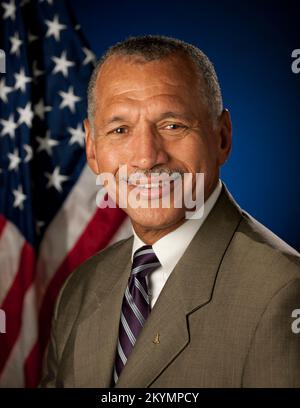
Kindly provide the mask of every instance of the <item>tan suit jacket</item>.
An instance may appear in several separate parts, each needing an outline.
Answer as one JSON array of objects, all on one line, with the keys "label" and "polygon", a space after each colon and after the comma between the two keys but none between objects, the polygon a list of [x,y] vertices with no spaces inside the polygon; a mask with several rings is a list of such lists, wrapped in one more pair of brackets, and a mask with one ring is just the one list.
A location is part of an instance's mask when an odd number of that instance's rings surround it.
[{"label": "tan suit jacket", "polygon": [[[292,332],[292,310],[300,308],[300,261],[299,254],[238,207],[224,186],[222,192],[216,204],[175,268],[165,285],[150,315],[120,376],[117,387],[300,387],[300,335]],[[132,237],[102,251],[80,266],[71,276],[62,290],[56,305],[51,339],[41,387],[110,387],[118,334],[121,305],[131,267]],[[152,342],[159,332],[159,343]]]}]

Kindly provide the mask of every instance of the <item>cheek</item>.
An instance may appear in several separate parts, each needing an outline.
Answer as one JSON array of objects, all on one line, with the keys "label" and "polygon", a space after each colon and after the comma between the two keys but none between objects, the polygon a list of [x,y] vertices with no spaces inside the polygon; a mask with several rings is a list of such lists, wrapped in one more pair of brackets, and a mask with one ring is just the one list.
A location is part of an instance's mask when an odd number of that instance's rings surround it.
[{"label": "cheek", "polygon": [[199,135],[189,139],[184,140],[176,146],[172,147],[169,151],[171,156],[177,161],[182,163],[187,170],[188,171],[193,173],[202,171],[200,170],[207,167],[206,162],[209,157],[207,145],[204,143]]},{"label": "cheek", "polygon": [[119,155],[117,151],[116,150],[101,144],[101,142],[97,145],[96,150],[96,157],[98,165],[100,172],[110,172],[114,174],[118,168],[120,161]]}]

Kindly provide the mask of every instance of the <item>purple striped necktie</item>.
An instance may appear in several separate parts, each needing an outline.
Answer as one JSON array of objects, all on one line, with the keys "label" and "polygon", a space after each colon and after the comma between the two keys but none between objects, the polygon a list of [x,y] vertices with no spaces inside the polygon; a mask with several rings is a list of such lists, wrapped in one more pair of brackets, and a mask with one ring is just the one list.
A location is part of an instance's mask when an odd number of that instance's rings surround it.
[{"label": "purple striped necktie", "polygon": [[119,328],[119,333],[114,370],[114,383],[117,382],[121,372],[126,363],[130,353],[134,346],[137,338],[143,327],[146,320],[150,313],[150,302],[147,284],[146,275],[157,269],[161,265],[152,248],[150,245],[145,245],[134,252],[131,274],[127,285],[123,300]]}]

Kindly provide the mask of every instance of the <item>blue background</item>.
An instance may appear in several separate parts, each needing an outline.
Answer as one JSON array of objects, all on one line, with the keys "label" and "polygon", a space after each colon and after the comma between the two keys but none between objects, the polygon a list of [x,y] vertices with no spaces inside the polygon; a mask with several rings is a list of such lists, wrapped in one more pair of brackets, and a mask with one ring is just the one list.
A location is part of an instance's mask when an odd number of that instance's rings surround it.
[{"label": "blue background", "polygon": [[153,34],[161,34],[176,37],[195,44],[207,54],[214,64],[219,78],[223,94],[224,104],[230,111],[233,124],[233,149],[229,160],[222,170],[222,178],[236,199],[243,208],[293,246],[300,250],[300,205],[299,158],[300,146],[299,130],[300,108],[300,75],[291,72],[291,54],[293,50],[300,47],[300,12],[299,1],[241,1],[236,0],[182,1],[112,1],[78,0],[71,2],[71,6],[93,51],[99,57],[106,48],[130,35]]}]

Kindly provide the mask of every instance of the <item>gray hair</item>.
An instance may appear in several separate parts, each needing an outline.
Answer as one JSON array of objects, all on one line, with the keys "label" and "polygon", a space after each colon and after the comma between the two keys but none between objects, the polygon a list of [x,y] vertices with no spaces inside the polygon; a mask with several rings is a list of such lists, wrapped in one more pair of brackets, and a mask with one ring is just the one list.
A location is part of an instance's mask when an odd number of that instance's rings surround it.
[{"label": "gray hair", "polygon": [[213,64],[203,52],[197,47],[178,39],[157,35],[140,36],[131,37],[110,47],[98,61],[91,76],[88,86],[87,98],[88,100],[88,116],[90,123],[93,129],[96,104],[95,88],[97,77],[101,67],[108,58],[115,55],[122,56],[126,56],[141,57],[143,61],[149,62],[155,60],[159,60],[169,56],[175,53],[180,53],[189,58],[194,63],[201,78],[204,82],[203,96],[214,123],[223,110],[223,105],[221,91],[217,76]]}]

